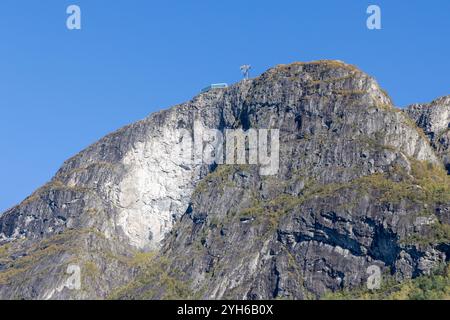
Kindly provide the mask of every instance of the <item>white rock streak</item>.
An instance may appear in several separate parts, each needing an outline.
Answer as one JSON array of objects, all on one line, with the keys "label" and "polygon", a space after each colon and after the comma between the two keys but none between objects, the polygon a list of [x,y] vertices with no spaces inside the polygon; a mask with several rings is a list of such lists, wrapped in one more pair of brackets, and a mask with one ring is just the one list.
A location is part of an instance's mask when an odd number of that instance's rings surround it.
[{"label": "white rock streak", "polygon": [[178,131],[166,128],[144,142],[138,142],[124,158],[123,162],[130,170],[128,174],[119,185],[118,201],[117,205],[120,209],[118,224],[129,239],[131,244],[139,248],[156,249],[165,236],[171,229],[174,222],[174,218],[178,218],[186,211],[195,183],[199,178],[200,166],[195,166],[193,162],[182,157],[181,141]]}]

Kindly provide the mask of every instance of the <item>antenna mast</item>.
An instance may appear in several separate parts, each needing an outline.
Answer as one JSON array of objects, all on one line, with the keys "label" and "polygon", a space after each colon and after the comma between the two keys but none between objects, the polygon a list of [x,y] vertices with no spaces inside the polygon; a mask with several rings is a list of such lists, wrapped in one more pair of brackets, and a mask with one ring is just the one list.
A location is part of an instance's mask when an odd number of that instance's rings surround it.
[{"label": "antenna mast", "polygon": [[244,80],[248,80],[249,78],[249,74],[251,67],[251,65],[242,65],[240,68],[240,69],[243,75],[244,79]]}]

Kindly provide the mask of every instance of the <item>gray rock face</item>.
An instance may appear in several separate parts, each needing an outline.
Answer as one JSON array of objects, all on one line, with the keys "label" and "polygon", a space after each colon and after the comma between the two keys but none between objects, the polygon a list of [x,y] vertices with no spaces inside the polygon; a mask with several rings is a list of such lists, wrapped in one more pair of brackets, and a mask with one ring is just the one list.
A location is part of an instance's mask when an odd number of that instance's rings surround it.
[{"label": "gray rock face", "polygon": [[422,128],[431,141],[431,143],[443,160],[448,172],[450,172],[450,96],[446,96],[435,100],[428,104],[415,104],[408,107],[407,112],[420,128]]},{"label": "gray rock face", "polygon": [[[425,107],[411,107],[407,113],[394,108],[375,80],[352,66],[336,61],[320,61],[277,66],[255,79],[199,95],[189,102],[158,113],[109,135],[65,163],[52,180],[19,205],[0,216],[0,298],[64,299],[105,298],[113,291],[121,298],[168,298],[174,282],[187,291],[189,297],[255,299],[319,297],[327,291],[360,286],[367,280],[367,266],[375,265],[401,280],[428,273],[449,257],[446,229],[450,213],[450,184],[442,165],[441,139],[429,140],[413,122]],[[193,135],[195,121],[210,129],[280,129],[280,157],[278,174],[263,177],[257,165],[210,165],[182,157],[183,138],[178,131]],[[71,265],[81,266],[81,290],[74,290],[64,284],[68,276],[66,270]],[[425,127],[435,134],[442,132],[445,120],[440,111],[428,114]],[[158,252],[149,262],[143,252]],[[448,113],[448,99],[436,105],[446,105]]]}]

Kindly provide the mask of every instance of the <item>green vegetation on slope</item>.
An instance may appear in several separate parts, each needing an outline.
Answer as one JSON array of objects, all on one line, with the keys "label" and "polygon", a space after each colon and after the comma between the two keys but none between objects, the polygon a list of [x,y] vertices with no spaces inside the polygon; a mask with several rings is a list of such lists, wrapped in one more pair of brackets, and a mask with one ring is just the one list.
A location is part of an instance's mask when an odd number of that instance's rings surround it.
[{"label": "green vegetation on slope", "polygon": [[158,256],[154,253],[141,253],[136,255],[134,261],[139,268],[139,274],[136,279],[125,286],[119,288],[112,292],[108,298],[113,300],[118,299],[159,299],[168,300],[189,299],[193,299],[193,294],[189,288],[189,284],[181,280],[176,276],[169,272],[169,262],[165,257]]},{"label": "green vegetation on slope", "polygon": [[384,280],[380,289],[371,291],[365,288],[363,288],[352,290],[348,290],[325,294],[323,299],[328,300],[450,300],[450,265],[447,266],[428,276],[423,276],[410,280],[399,283],[391,278],[384,279]]}]

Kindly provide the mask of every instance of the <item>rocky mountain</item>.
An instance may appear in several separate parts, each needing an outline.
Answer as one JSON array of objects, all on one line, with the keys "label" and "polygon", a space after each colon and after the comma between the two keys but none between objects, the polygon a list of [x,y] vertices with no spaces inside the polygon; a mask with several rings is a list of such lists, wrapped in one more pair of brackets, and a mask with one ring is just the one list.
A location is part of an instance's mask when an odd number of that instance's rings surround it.
[{"label": "rocky mountain", "polygon": [[[66,162],[52,180],[18,205],[0,216],[0,299],[102,299],[106,298],[141,299],[195,298],[214,299],[302,299],[319,298],[330,292],[359,288],[367,283],[369,266],[377,266],[385,276],[399,282],[429,274],[448,261],[450,236],[450,179],[444,167],[449,164],[449,97],[440,98],[428,105],[415,105],[403,110],[397,109],[374,79],[352,66],[339,61],[319,61],[278,66],[251,80],[246,80],[225,89],[216,89],[199,95],[191,101],[157,113],[107,136]],[[276,174],[264,174],[258,164],[226,164],[205,162],[186,155],[186,147],[189,137],[203,136],[210,128],[220,133],[229,130],[279,130],[279,158]],[[80,274],[79,287],[73,277],[76,269]],[[208,140],[201,140],[201,146],[208,145]],[[276,152],[272,143],[270,154]]]}]

